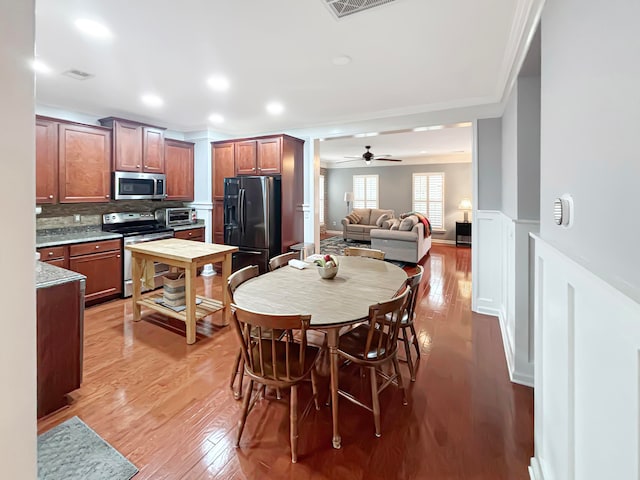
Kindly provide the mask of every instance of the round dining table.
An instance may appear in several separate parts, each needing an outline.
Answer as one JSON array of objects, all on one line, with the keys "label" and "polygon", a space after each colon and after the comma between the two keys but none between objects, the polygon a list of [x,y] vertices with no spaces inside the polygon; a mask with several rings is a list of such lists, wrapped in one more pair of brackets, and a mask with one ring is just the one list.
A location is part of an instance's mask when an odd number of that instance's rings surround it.
[{"label": "round dining table", "polygon": [[407,276],[403,269],[389,262],[369,258],[353,256],[339,257],[339,269],[336,277],[332,279],[322,279],[313,263],[302,269],[286,266],[244,282],[235,290],[233,302],[241,308],[268,314],[300,314],[311,315],[310,327],[315,330],[325,331],[327,335],[327,345],[329,350],[332,416],[333,424],[333,447],[338,449],[341,445],[338,423],[338,341],[340,328],[349,325],[363,321],[368,317],[369,306],[394,297],[404,286]]}]

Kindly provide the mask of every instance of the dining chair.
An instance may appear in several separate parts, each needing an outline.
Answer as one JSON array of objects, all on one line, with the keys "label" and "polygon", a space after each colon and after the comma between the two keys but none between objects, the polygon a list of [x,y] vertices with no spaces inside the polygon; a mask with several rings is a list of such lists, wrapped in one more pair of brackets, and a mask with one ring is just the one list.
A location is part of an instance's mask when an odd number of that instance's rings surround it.
[{"label": "dining chair", "polygon": [[385,252],[375,249],[364,248],[354,247],[345,247],[342,255],[349,256],[356,256],[372,258],[380,260],[384,260]]},{"label": "dining chair", "polygon": [[421,282],[424,270],[421,265],[417,265],[418,272],[407,279],[406,284],[410,289],[410,293],[407,302],[407,306],[401,319],[400,326],[399,340],[403,342],[405,350],[406,360],[409,368],[411,381],[415,383],[415,366],[412,360],[410,347],[413,343],[418,360],[420,357],[420,349],[414,324],[415,314],[415,308],[417,301],[419,286]]},{"label": "dining chair", "polygon": [[[408,404],[405,390],[400,372],[397,354],[400,321],[406,307],[410,289],[406,288],[401,294],[390,300],[378,303],[370,306],[367,322],[353,329],[339,337],[338,352],[339,356],[361,367],[368,368],[370,375],[372,398],[372,405],[368,406],[346,391],[339,390],[338,394],[343,397],[373,413],[376,438],[381,436],[379,394],[389,385],[396,382],[403,394],[403,405]],[[394,374],[388,375],[380,369],[389,363],[393,365]],[[378,386],[378,376],[382,377],[383,383]]]},{"label": "dining chair", "polygon": [[272,271],[282,267],[288,264],[289,260],[296,259],[300,258],[298,252],[289,252],[274,257],[269,260],[269,271]]},{"label": "dining chair", "polygon": [[[316,347],[307,344],[306,335],[311,319],[311,315],[269,315],[243,309],[233,304],[233,324],[241,347],[245,373],[250,379],[244,397],[241,417],[238,424],[236,447],[239,446],[248,414],[259,397],[259,392],[252,396],[254,384],[258,383],[264,387],[290,388],[290,438],[292,463],[297,463],[298,423],[308,414],[313,404],[319,411],[315,366],[320,350]],[[312,396],[298,420],[298,387],[303,381],[311,379]],[[282,339],[278,339],[269,332],[281,327],[286,333]],[[301,340],[297,343],[293,342],[294,333]]]}]

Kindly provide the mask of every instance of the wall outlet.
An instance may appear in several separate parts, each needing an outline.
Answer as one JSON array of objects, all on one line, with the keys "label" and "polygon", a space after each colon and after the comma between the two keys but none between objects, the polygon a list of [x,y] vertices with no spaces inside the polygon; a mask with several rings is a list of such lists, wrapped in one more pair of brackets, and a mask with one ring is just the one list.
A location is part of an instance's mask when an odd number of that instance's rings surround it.
[{"label": "wall outlet", "polygon": [[74,214],[74,222],[76,223],[80,223],[81,221],[81,215],[77,214]]},{"label": "wall outlet", "polygon": [[336,221],[333,221],[332,224],[334,226],[336,226]]}]

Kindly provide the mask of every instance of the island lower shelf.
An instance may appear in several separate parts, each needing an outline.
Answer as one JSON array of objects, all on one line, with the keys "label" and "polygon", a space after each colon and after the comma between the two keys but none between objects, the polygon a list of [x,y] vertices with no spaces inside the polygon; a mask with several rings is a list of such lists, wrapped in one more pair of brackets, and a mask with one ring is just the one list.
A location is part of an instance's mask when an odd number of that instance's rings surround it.
[{"label": "island lower shelf", "polygon": [[[158,295],[156,294],[137,301],[138,305],[151,309],[170,317],[187,322],[186,309],[179,312],[160,304],[156,303],[156,299],[163,299],[162,294]],[[197,299],[201,300],[201,303],[196,305],[195,314],[196,320],[199,320],[224,308],[222,301],[200,296],[196,296]]]}]

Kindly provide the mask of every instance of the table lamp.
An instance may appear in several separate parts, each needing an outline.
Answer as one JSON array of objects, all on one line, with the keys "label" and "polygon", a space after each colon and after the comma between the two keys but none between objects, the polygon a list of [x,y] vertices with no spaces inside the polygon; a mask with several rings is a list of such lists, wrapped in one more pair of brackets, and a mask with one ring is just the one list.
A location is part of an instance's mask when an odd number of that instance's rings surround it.
[{"label": "table lamp", "polygon": [[463,198],[459,204],[457,208],[464,211],[464,222],[468,224],[468,210],[472,210],[472,206],[471,201],[467,198]]},{"label": "table lamp", "polygon": [[344,195],[344,200],[347,204],[347,213],[348,215],[350,210],[349,208],[350,204],[353,200],[353,192],[345,192]]}]

